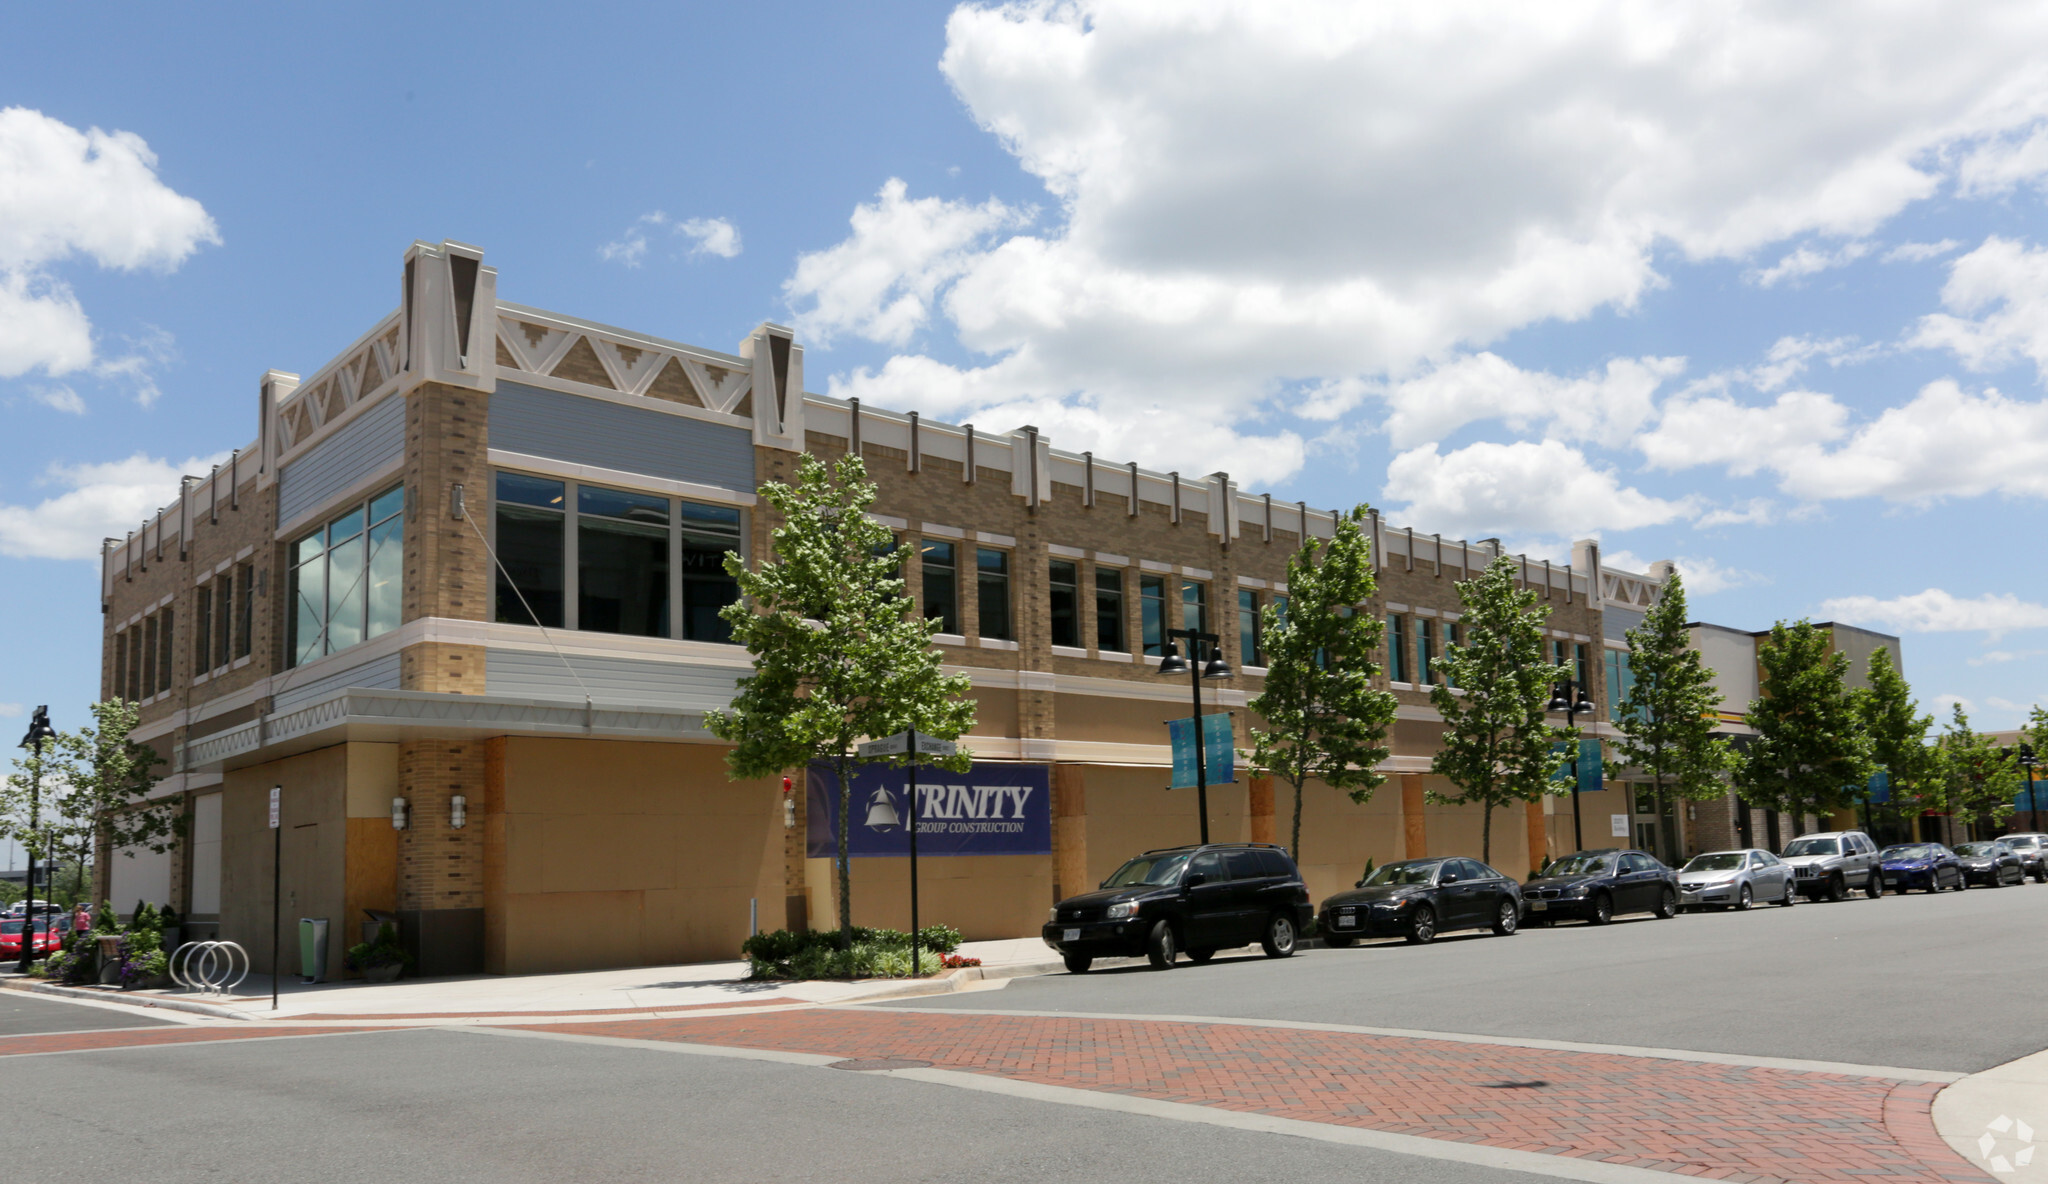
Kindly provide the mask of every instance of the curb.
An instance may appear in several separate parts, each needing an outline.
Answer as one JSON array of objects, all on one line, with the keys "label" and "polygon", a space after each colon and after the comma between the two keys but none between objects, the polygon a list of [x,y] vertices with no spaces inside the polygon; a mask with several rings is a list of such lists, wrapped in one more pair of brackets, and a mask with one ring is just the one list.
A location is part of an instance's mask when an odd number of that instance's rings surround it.
[{"label": "curb", "polygon": [[29,993],[94,1001],[117,1006],[141,1009],[159,1008],[210,1017],[248,1021],[250,1016],[234,1009],[177,997],[140,995],[136,992],[113,992],[83,987],[71,987],[43,982],[23,982],[16,980],[0,984],[1,988]]}]

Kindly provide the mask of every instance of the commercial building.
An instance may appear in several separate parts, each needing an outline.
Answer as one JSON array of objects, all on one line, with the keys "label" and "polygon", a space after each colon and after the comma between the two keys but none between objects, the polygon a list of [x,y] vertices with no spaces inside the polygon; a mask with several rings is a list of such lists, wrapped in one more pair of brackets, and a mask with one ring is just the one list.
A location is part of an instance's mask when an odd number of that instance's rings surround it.
[{"label": "commercial building", "polygon": [[[751,923],[800,925],[835,914],[829,861],[814,857],[804,770],[792,770],[794,828],[786,828],[782,780],[733,781],[703,721],[751,667],[715,613],[737,593],[719,564],[728,549],[758,561],[773,527],[754,490],[793,473],[799,454],[862,454],[881,491],[873,512],[910,545],[909,595],[945,628],[936,641],[949,668],[971,675],[979,717],[966,741],[985,765],[1036,769],[1048,793],[1004,798],[1046,838],[925,863],[924,913],[980,938],[1034,934],[1051,899],[1092,885],[1131,853],[1195,838],[1194,793],[1167,789],[1166,719],[1188,714],[1188,684],[1154,674],[1163,628],[1186,622],[1226,635],[1235,676],[1205,694],[1239,729],[1263,673],[1257,610],[1286,595],[1286,561],[1304,536],[1328,537],[1333,513],[1242,489],[1224,472],[1190,476],[1064,450],[1029,425],[992,432],[805,392],[803,347],[785,327],[764,323],[728,354],[502,300],[477,248],[416,242],[404,255],[400,305],[309,377],[272,370],[258,384],[255,439],[216,472],[189,478],[176,502],[104,551],[105,691],[142,701],[142,737],[162,750],[192,824],[188,841],[167,856],[101,860],[112,899],[159,898],[266,956],[273,840],[281,842],[284,915],[329,917],[347,931],[370,909],[399,912],[427,970],[516,972],[731,957]],[[1315,892],[1349,884],[1366,860],[1481,850],[1479,812],[1425,801],[1440,722],[1427,700],[1435,656],[1460,641],[1456,583],[1497,557],[1500,545],[1427,536],[1372,520],[1388,644],[1386,680],[1400,701],[1387,786],[1364,807],[1312,785],[1300,857]],[[1596,543],[1579,543],[1569,566],[1520,559],[1522,581],[1543,599],[1553,657],[1576,669],[1598,707],[1587,732],[1604,735],[1620,631],[1651,603],[1662,577],[1605,569]],[[1494,816],[1492,862],[1513,875],[1570,846],[1575,821],[1597,847],[1627,794],[1602,789],[1540,804]],[[1210,791],[1212,835],[1272,840],[1292,804],[1244,776]],[[905,861],[866,857],[854,862],[856,920],[903,924]],[[271,788],[282,789],[280,835],[267,826]],[[865,801],[861,824],[890,816]]]}]

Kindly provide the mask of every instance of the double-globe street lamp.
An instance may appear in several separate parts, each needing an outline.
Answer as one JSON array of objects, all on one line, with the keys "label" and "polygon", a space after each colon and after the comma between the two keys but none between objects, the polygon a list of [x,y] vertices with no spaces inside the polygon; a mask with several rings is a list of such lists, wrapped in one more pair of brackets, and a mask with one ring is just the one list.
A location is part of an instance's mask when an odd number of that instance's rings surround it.
[{"label": "double-globe street lamp", "polygon": [[[1164,677],[1186,673],[1190,676],[1193,699],[1192,731],[1196,757],[1195,765],[1201,844],[1209,843],[1209,825],[1206,795],[1207,782],[1206,747],[1200,686],[1203,679],[1227,679],[1234,673],[1221,656],[1220,637],[1216,634],[1188,629],[1168,629],[1164,655],[1156,672]],[[1175,642],[1178,638],[1188,641],[1188,658],[1184,661]],[[1205,646],[1209,655],[1205,663],[1201,657]]]},{"label": "double-globe street lamp", "polygon": [[[1551,698],[1546,707],[1546,711],[1564,713],[1574,717],[1593,714],[1595,708],[1585,686],[1574,679],[1565,679],[1553,684]],[[1575,852],[1584,849],[1581,822],[1579,776],[1582,745],[1572,744],[1569,764],[1571,771]]]},{"label": "double-globe street lamp", "polygon": [[2035,787],[2034,771],[2038,763],[2035,752],[2030,744],[2023,743],[2018,746],[2016,757],[2018,765],[2026,771],[2028,805],[2032,830],[2039,833],[2040,825]]},{"label": "double-globe street lamp", "polygon": [[41,769],[44,743],[58,735],[49,723],[47,706],[38,706],[35,710],[27,733],[21,743],[22,748],[32,749],[35,757],[32,767],[29,827],[23,841],[27,862],[26,890],[18,972],[26,974],[33,960],[35,926],[39,916],[35,895],[36,874],[35,843],[39,826],[39,802]]}]

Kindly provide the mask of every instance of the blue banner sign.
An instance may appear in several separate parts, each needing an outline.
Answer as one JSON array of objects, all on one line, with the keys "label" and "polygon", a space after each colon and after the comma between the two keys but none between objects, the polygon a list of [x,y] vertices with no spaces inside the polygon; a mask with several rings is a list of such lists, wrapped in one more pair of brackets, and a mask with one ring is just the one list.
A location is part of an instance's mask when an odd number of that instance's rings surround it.
[{"label": "blue banner sign", "polygon": [[[1051,853],[1049,767],[1041,765],[976,762],[965,775],[926,766],[918,766],[918,856],[1041,855]],[[864,763],[853,770],[848,853],[854,857],[906,857],[909,852],[909,768]],[[807,776],[807,854],[812,858],[832,858],[835,854],[840,785],[831,765],[814,762]]]},{"label": "blue banner sign", "polygon": [[[1211,785],[1234,783],[1234,735],[1230,713],[1217,713],[1200,716],[1204,741],[1206,782]],[[1195,732],[1195,717],[1168,721],[1172,752],[1172,780],[1169,788],[1194,788],[1197,783]]]},{"label": "blue banner sign", "polygon": [[1889,804],[1891,797],[1888,771],[1880,768],[1869,777],[1866,788],[1868,802],[1875,805]]},{"label": "blue banner sign", "polygon": [[[1576,784],[1571,792],[1580,793],[1600,792],[1603,788],[1602,741],[1596,738],[1581,738],[1579,742],[1579,756]],[[1553,781],[1570,783],[1573,779],[1573,770],[1570,762],[1570,746],[1568,742],[1555,742],[1551,747],[1552,753],[1561,763],[1551,776]]]}]

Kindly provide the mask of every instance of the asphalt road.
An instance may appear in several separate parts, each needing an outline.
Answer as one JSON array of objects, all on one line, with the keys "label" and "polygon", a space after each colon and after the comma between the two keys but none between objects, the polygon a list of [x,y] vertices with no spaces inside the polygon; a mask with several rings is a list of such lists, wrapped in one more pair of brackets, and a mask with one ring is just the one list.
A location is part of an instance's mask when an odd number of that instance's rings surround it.
[{"label": "asphalt road", "polygon": [[86,1178],[125,1178],[146,1162],[148,1178],[165,1182],[276,1179],[310,1182],[376,1180],[556,1184],[563,1180],[814,1181],[861,1184],[986,1180],[1186,1183],[1203,1180],[1431,1184],[1555,1184],[1542,1177],[1294,1138],[1003,1098],[943,1086],[834,1070],[514,1037],[414,1030],[21,1058],[0,1068],[0,1084],[34,1077],[35,1089],[13,1092],[0,1140],[9,1161],[59,1165]]},{"label": "asphalt road", "polygon": [[124,1012],[32,996],[23,991],[0,991],[0,1036],[162,1026],[168,1022],[135,1015]]},{"label": "asphalt road", "polygon": [[1631,916],[1600,929],[1573,922],[1503,938],[1480,933],[1447,936],[1424,948],[1391,941],[1347,950],[1311,950],[1281,961],[1245,954],[1163,972],[1141,968],[1019,979],[1004,989],[904,1002],[905,1007],[1198,1015],[1295,1020],[1742,1054],[1971,1072],[2048,1048],[2048,1020],[2035,1001],[2048,973],[2048,886],[2025,886],[1772,907],[1741,913],[1688,913],[1666,921]]}]

